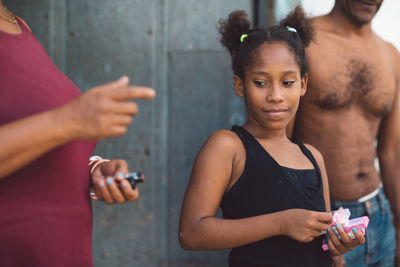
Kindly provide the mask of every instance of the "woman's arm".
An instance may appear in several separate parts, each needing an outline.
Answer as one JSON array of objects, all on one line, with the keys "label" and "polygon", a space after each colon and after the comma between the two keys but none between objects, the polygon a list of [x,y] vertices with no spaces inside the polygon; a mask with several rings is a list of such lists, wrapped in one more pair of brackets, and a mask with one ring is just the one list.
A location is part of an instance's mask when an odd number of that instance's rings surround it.
[{"label": "woman's arm", "polygon": [[51,149],[68,141],[71,139],[68,127],[69,122],[62,121],[57,111],[51,111],[27,117],[17,121],[0,126],[0,147],[2,148],[0,151],[0,179],[4,178],[13,172],[26,165],[43,154]]},{"label": "woman's arm", "polygon": [[217,209],[230,181],[235,158],[238,152],[238,148],[244,148],[240,140],[233,132],[222,130],[212,134],[200,151],[194,164],[190,181],[185,196],[182,209],[179,230],[179,238],[181,245],[184,249],[195,249],[199,250],[212,249],[225,249],[255,242],[270,237],[278,235],[286,235],[300,241],[307,242],[320,235],[322,229],[326,230],[331,219],[330,214],[297,209],[242,219],[232,220],[216,218]]},{"label": "woman's arm", "polygon": [[136,104],[131,102],[127,102],[128,99],[145,98],[153,98],[155,94],[152,89],[141,87],[129,86],[129,79],[125,77],[119,80],[97,87],[80,96],[80,97],[57,109],[34,115],[9,123],[0,126],[0,180],[28,164],[50,150],[73,139],[97,140],[112,136],[116,136],[124,134],[127,126],[138,111]]}]

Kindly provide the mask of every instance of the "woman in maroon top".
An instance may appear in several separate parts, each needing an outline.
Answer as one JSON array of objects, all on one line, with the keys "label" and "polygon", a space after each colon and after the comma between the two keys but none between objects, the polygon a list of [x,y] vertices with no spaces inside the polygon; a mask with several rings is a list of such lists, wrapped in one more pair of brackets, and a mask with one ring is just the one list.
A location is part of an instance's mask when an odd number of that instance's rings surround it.
[{"label": "woman in maroon top", "polygon": [[[17,266],[92,266],[91,244],[92,220],[89,192],[91,183],[99,196],[110,204],[136,200],[139,192],[131,188],[126,180],[122,178],[128,171],[127,163],[121,159],[98,163],[89,178],[88,161],[97,140],[124,134],[138,110],[136,104],[127,100],[141,98],[149,99],[154,97],[155,93],[151,88],[129,86],[129,80],[126,76],[116,81],[96,87],[81,95],[79,90],[52,62],[41,45],[24,22],[7,11],[0,0],[0,172],[0,266],[12,267]],[[119,181],[119,185],[110,177],[115,175]]]}]

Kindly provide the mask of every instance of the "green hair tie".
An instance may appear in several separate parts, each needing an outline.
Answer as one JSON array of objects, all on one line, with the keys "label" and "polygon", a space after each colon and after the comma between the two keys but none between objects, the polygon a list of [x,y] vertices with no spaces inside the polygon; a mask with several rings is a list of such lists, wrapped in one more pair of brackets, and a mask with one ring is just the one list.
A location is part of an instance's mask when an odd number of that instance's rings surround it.
[{"label": "green hair tie", "polygon": [[246,34],[242,34],[240,38],[240,42],[243,43],[244,39],[248,37],[248,35]]},{"label": "green hair tie", "polygon": [[292,32],[298,33],[296,32],[298,31],[294,28],[289,26],[286,26],[286,29]]}]

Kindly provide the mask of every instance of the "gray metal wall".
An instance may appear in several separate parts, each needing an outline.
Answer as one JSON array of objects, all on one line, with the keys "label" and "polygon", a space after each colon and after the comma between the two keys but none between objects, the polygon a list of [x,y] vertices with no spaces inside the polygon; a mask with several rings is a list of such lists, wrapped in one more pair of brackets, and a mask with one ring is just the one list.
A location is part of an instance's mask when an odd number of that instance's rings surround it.
[{"label": "gray metal wall", "polygon": [[215,25],[219,18],[224,17],[234,9],[245,9],[251,14],[253,9],[251,0],[83,0],[76,1],[56,0],[5,0],[9,9],[26,20],[55,62],[83,91],[98,84],[118,78],[124,74],[129,75],[134,83],[153,86],[157,91],[157,98],[150,102],[139,102],[140,112],[126,136],[99,143],[96,153],[109,158],[120,157],[128,160],[132,170],[144,171],[148,179],[140,186],[141,196],[137,202],[120,206],[108,206],[103,203],[94,203],[94,224],[93,253],[96,267],[105,266],[186,266],[225,266],[227,251],[217,252],[186,252],[181,249],[177,240],[177,231],[181,204],[195,155],[209,134],[217,129],[243,123],[245,115],[241,101],[234,96],[229,57],[219,44]]}]

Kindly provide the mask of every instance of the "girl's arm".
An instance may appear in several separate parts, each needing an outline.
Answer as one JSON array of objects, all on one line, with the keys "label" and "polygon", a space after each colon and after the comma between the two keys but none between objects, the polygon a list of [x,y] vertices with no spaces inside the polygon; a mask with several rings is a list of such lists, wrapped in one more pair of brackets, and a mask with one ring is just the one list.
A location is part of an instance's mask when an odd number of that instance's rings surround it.
[{"label": "girl's arm", "polygon": [[[344,259],[342,255],[347,252],[354,249],[357,245],[365,243],[365,239],[363,235],[358,231],[353,234],[357,237],[353,242],[350,238],[341,227],[338,231],[340,235],[341,239],[339,240],[334,233],[328,234],[327,242],[334,261],[334,266],[344,266]],[[327,211],[330,211],[330,203],[329,186],[327,174],[323,158],[321,153],[317,149],[310,145],[305,144],[312,153],[320,169],[322,177],[323,186],[324,194],[324,198]]]},{"label": "girl's arm", "polygon": [[314,147],[308,144],[304,144],[310,151],[314,157],[320,169],[322,178],[323,186],[324,199],[326,208],[326,211],[329,212],[331,211],[331,207],[329,190],[329,186],[327,174],[322,154]]},{"label": "girl's arm", "polygon": [[331,220],[331,215],[327,213],[309,211],[298,209],[293,209],[275,213],[241,219],[232,220],[216,218],[217,210],[224,194],[229,186],[232,172],[236,166],[238,156],[245,151],[240,139],[231,131],[222,130],[212,134],[200,151],[194,164],[190,181],[185,196],[182,209],[179,230],[179,238],[181,245],[184,249],[209,250],[223,249],[235,247],[255,242],[270,237],[278,235],[287,235],[299,241],[308,242],[320,234],[322,230],[326,230]]}]

